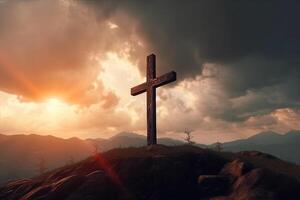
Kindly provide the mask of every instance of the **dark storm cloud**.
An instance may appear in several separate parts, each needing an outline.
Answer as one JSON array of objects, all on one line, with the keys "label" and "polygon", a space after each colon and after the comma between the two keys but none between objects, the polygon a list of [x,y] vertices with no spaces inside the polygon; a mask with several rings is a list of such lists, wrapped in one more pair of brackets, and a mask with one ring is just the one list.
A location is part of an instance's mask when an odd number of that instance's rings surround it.
[{"label": "dark storm cloud", "polygon": [[[295,61],[299,52],[300,40],[300,27],[297,26],[300,15],[298,11],[300,4],[296,1],[289,1],[288,3],[283,1],[235,1],[205,0],[184,2],[176,1],[136,1],[119,1],[115,3],[115,8],[123,9],[136,18],[139,23],[139,32],[146,38],[149,50],[156,52],[165,65],[176,67],[183,73],[188,74],[198,72],[197,68],[204,62],[208,62],[227,63],[234,62],[246,56],[261,57],[275,61],[286,60],[291,62]],[[104,3],[104,1],[100,1],[100,6],[104,6],[111,8],[113,3]]]},{"label": "dark storm cloud", "polygon": [[200,74],[203,63],[213,63],[221,66],[217,77],[230,98],[249,97],[249,90],[255,94],[242,106],[225,109],[222,118],[229,120],[243,120],[248,113],[255,113],[268,112],[274,109],[284,107],[298,107],[300,98],[300,92],[297,87],[300,83],[300,60],[299,56],[300,50],[300,28],[299,23],[300,15],[298,11],[300,7],[300,1],[253,0],[235,1],[210,0],[190,1],[142,1],[120,1],[110,4],[115,4],[115,8],[126,11],[138,22],[138,32],[145,39],[148,52],[155,52],[158,56],[159,71],[177,70],[181,78],[190,77]]}]

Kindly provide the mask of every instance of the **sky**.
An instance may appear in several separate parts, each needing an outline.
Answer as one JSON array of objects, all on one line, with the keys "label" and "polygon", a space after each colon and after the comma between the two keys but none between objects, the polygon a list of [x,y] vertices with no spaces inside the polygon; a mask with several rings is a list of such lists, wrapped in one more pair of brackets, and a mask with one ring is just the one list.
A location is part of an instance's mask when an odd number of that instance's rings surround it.
[{"label": "sky", "polygon": [[7,134],[31,133],[64,137],[95,138],[100,137],[107,138],[124,131],[146,134],[146,95],[130,96],[130,88],[145,81],[146,56],[152,53],[157,55],[157,75],[173,70],[177,72],[178,81],[157,90],[157,123],[159,136],[183,139],[185,129],[193,130],[193,140],[202,143],[222,142],[248,137],[259,132],[272,131],[283,133],[300,128],[300,92],[298,87],[300,83],[300,50],[299,1],[259,0],[227,1],[219,0],[179,1],[97,0],[0,0],[0,133]]}]

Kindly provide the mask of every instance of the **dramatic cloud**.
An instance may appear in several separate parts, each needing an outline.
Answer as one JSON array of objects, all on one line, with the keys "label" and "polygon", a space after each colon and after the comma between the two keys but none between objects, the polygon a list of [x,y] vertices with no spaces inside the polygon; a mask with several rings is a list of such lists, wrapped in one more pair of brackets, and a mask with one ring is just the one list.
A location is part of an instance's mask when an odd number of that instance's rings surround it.
[{"label": "dramatic cloud", "polygon": [[[43,1],[14,1],[3,3],[0,7],[0,77],[0,89],[4,91],[18,95],[25,100],[42,100],[46,97],[51,96],[61,96],[64,100],[85,105],[89,105],[94,103],[107,96],[101,94],[103,91],[101,80],[96,79],[101,70],[98,60],[104,57],[107,51],[119,51],[126,48],[130,51],[130,48],[124,43],[132,37],[130,30],[123,29],[116,31],[112,28],[112,23],[109,19],[105,9],[99,10],[95,13],[93,9],[76,1],[57,1],[45,0]],[[107,97],[112,98],[112,93]],[[100,86],[100,89],[94,86]]]},{"label": "dramatic cloud", "polygon": [[105,4],[102,0],[94,2],[99,2],[101,8],[105,5],[110,4],[110,7],[125,11],[138,21],[137,28],[147,41],[148,48],[158,53],[166,65],[165,67],[171,68],[176,67],[184,73],[190,74],[196,72],[198,67],[205,62],[229,63],[233,61],[237,61],[246,56],[260,56],[277,60],[286,59],[295,59],[299,49],[299,39],[298,39],[300,28],[296,26],[299,16],[297,10],[298,2],[285,3],[281,1],[230,1],[208,0],[192,1],[188,3],[171,1],[157,1],[145,2],[136,0],[126,1],[111,1]]},{"label": "dramatic cloud", "polygon": [[220,137],[226,140],[243,137],[258,131],[272,130],[282,132],[300,127],[296,122],[299,116],[300,102],[300,92],[297,87],[300,83],[300,28],[297,23],[300,17],[298,1],[238,1],[204,0],[184,2],[176,1],[144,1],[134,0],[116,1],[94,0],[88,1],[56,0],[45,0],[41,1],[1,1],[0,9],[0,90],[17,98],[20,104],[43,102],[46,98],[57,97],[73,106],[79,106],[75,119],[63,120],[69,130],[76,129],[88,132],[105,130],[109,133],[125,130],[145,133],[145,96],[129,97],[129,88],[144,81],[145,65],[145,57],[152,52],[157,54],[158,74],[173,70],[177,70],[179,81],[175,84],[158,89],[158,123],[161,133],[175,137],[186,128],[192,128],[197,134],[196,139],[208,142],[216,140]]},{"label": "dramatic cloud", "polygon": [[[300,82],[299,58],[300,48],[300,29],[297,25],[300,15],[297,10],[300,2],[294,1],[288,3],[280,1],[227,1],[203,0],[188,3],[169,1],[153,1],[149,3],[138,1],[129,1],[118,6],[123,7],[138,20],[140,33],[147,42],[148,49],[152,51],[157,52],[161,71],[169,70],[175,68],[179,73],[179,78],[192,77],[198,74],[204,63],[213,63],[219,67],[214,75],[221,85],[228,98],[238,99],[247,98],[252,92],[252,98],[245,101],[242,109],[227,109],[231,114],[247,112],[259,112],[263,110],[271,111],[272,109],[288,107],[299,107],[300,92],[296,89]],[[240,120],[238,116],[230,116],[224,112],[224,120]],[[234,104],[232,108],[238,108]]]},{"label": "dramatic cloud", "polygon": [[[279,107],[297,107],[300,95],[300,91],[293,88],[300,83],[300,72],[299,68],[300,60],[298,56],[300,52],[300,29],[297,25],[300,15],[297,10],[300,2],[294,1],[288,3],[280,1],[230,1],[208,0],[192,1],[188,3],[171,1],[156,1],[146,2],[134,0],[130,1],[107,1],[92,1],[99,9],[104,6],[109,7],[112,13],[116,10],[121,10],[129,14],[136,22],[137,33],[142,37],[148,52],[156,52],[158,56],[158,71],[162,72],[174,69],[179,72],[180,79],[198,76],[205,63],[212,63],[218,66],[218,73],[214,74],[229,98],[237,98],[257,92],[258,99],[254,98],[246,107],[252,107],[253,112],[261,110],[262,103],[255,104],[255,102],[267,100],[264,104],[269,111]],[[273,100],[263,99],[261,93],[265,92],[277,97]],[[224,120],[242,120],[237,117],[224,115]],[[142,72],[144,72],[144,66],[140,65]]]}]

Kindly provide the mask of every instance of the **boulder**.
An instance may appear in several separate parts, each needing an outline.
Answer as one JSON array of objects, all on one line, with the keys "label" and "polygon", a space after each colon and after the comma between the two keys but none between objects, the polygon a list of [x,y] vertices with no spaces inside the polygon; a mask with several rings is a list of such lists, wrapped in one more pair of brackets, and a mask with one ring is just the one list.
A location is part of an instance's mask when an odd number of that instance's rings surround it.
[{"label": "boulder", "polygon": [[210,197],[214,196],[223,195],[227,194],[229,191],[229,179],[227,176],[221,175],[200,175],[198,178],[198,187],[199,197]]},{"label": "boulder", "polygon": [[250,163],[244,162],[238,159],[235,160],[226,164],[223,168],[220,173],[222,175],[228,175],[234,178],[237,178],[247,173],[252,169],[253,169],[252,165]]},{"label": "boulder", "polygon": [[300,197],[300,183],[296,180],[290,177],[286,176],[282,174],[276,173],[266,169],[257,168],[252,170],[248,173],[243,176],[239,177],[234,184],[232,189],[233,193],[229,197],[234,200],[245,200],[266,199],[264,200],[273,199],[281,199],[298,200]]}]

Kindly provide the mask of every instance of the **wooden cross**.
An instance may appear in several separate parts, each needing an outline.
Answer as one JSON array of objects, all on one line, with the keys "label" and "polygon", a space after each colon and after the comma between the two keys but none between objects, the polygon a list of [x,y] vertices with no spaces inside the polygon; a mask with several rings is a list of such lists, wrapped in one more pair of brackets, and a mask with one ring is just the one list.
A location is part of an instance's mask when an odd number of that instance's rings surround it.
[{"label": "wooden cross", "polygon": [[147,92],[147,143],[148,145],[152,145],[157,144],[156,123],[156,88],[162,86],[171,82],[176,81],[176,72],[172,71],[163,75],[159,77],[156,77],[156,57],[154,54],[150,54],[152,55],[147,56],[147,77],[146,82],[132,88],[131,89],[131,95],[135,96],[145,92]]}]

